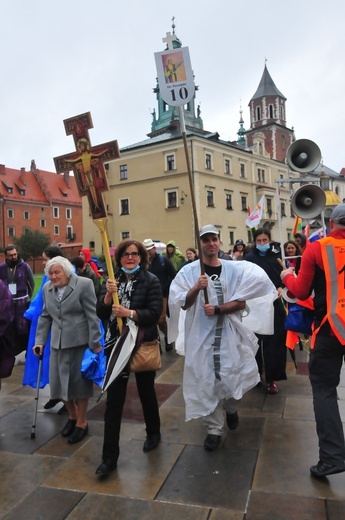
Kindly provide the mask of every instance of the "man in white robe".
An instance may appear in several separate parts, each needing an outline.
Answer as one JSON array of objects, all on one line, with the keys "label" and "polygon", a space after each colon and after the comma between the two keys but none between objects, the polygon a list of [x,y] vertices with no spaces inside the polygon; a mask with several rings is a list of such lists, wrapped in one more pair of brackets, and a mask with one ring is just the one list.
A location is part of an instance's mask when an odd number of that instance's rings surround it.
[{"label": "man in white robe", "polygon": [[[178,335],[179,313],[186,311],[184,329],[185,359],[183,389],[186,408],[186,420],[202,417],[208,428],[208,433],[203,446],[209,451],[217,450],[224,428],[224,408],[228,427],[234,429],[238,426],[237,401],[260,381],[255,356],[258,346],[256,335],[242,324],[241,316],[247,300],[276,292],[275,287],[262,269],[254,264],[245,261],[239,262],[224,261],[218,258],[220,243],[219,232],[214,225],[205,225],[200,230],[201,249],[206,275],[201,275],[200,262],[192,262],[181,269],[170,286],[169,305],[170,312],[169,331],[169,341],[175,341]],[[205,304],[204,290],[207,289],[209,303]],[[266,312],[263,308],[263,320]]]}]

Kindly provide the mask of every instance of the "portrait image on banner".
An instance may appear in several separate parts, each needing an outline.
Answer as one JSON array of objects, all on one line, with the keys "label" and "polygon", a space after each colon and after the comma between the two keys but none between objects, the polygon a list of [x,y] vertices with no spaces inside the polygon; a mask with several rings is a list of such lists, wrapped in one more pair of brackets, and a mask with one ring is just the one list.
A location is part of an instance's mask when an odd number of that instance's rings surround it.
[{"label": "portrait image on banner", "polygon": [[180,106],[187,103],[193,98],[195,88],[193,74],[191,66],[188,47],[182,47],[176,49],[155,53],[155,57],[160,94],[166,103],[173,106]]}]

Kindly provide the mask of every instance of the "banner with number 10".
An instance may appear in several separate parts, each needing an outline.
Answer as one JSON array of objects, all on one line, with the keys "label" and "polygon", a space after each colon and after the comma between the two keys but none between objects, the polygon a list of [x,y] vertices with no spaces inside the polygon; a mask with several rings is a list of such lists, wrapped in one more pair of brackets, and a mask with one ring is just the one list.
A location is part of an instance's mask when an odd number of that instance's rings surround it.
[{"label": "banner with number 10", "polygon": [[193,98],[195,90],[194,80],[190,60],[188,47],[182,47],[162,52],[155,53],[155,57],[159,87],[162,98],[168,105],[177,106],[185,105]]}]

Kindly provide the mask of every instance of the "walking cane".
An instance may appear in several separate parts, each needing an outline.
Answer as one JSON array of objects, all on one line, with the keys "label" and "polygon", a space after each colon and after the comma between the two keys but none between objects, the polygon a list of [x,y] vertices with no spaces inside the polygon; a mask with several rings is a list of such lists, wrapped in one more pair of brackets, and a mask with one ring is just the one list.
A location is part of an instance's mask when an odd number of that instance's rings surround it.
[{"label": "walking cane", "polygon": [[[43,355],[43,350],[42,353],[39,357],[38,377],[37,378],[37,388],[35,400],[35,408],[33,417],[33,421],[31,433],[31,439],[35,439],[35,435],[36,423],[38,406],[39,394],[40,382],[42,369]],[[36,354],[38,354],[40,350],[38,346],[35,349]]]}]

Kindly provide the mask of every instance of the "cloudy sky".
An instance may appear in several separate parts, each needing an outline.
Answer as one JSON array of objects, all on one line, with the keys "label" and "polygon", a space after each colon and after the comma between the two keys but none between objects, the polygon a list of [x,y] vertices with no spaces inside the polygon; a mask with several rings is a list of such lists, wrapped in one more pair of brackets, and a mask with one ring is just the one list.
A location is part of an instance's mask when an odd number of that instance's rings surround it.
[{"label": "cloudy sky", "polygon": [[286,97],[287,126],[295,128],[296,138],[309,138],[319,145],[326,165],[336,171],[345,166],[343,135],[345,80],[344,52],[345,48],[345,34],[344,30],[345,0],[330,0],[320,3],[310,0],[293,0],[283,3],[272,0],[248,0],[244,2],[229,0],[178,0],[167,2],[160,0],[127,0],[123,2],[112,0],[0,0],[0,31],[1,37],[0,64],[0,163],[13,168],[29,167],[33,158],[38,168],[54,171],[53,157],[74,151],[73,137],[65,135],[63,120],[87,111],[91,111],[94,127],[89,136],[93,145],[116,139],[121,147],[143,140],[151,129],[151,113],[157,102],[153,91],[156,75],[154,53],[165,49],[162,39],[171,28],[171,18],[175,16],[176,34],[189,50],[196,83],[199,87],[197,98],[206,130],[219,132],[222,139],[233,140],[237,138],[240,104],[243,109],[244,127],[249,128],[249,102],[258,87],[266,59],[268,69],[277,87]]}]

